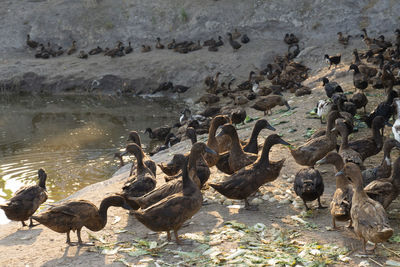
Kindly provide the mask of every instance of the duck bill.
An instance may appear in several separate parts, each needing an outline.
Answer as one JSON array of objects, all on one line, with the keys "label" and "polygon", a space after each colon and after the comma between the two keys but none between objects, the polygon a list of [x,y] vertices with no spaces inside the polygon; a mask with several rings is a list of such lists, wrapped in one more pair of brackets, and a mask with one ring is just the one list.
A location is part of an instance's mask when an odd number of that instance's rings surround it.
[{"label": "duck bill", "polygon": [[287,142],[282,139],[280,139],[279,142],[280,144],[288,146],[291,146],[291,144]]},{"label": "duck bill", "polygon": [[331,129],[331,132],[335,132],[336,130],[335,126],[334,128]]},{"label": "duck bill", "polygon": [[271,125],[267,125],[265,128],[272,131],[276,131],[276,129]]},{"label": "duck bill", "polygon": [[287,101],[285,101],[284,105],[285,103],[285,105],[288,109],[289,111],[291,108]]},{"label": "duck bill", "polygon": [[385,123],[386,126],[393,127],[393,125],[387,121]]},{"label": "duck bill", "polygon": [[129,153],[127,152],[129,151],[123,151],[125,152],[120,153],[120,157],[124,156]]},{"label": "duck bill", "polygon": [[223,130],[221,130],[216,136],[216,137],[220,137],[224,135],[225,134]]},{"label": "duck bill", "polygon": [[211,154],[215,154],[216,156],[217,152],[216,152],[212,149],[207,146],[206,145],[205,150],[206,152]]},{"label": "duck bill", "polygon": [[337,176],[344,175],[344,171],[342,170],[338,172],[334,175]]},{"label": "duck bill", "polygon": [[326,163],[326,159],[324,158],[320,160],[319,160],[314,164],[318,165],[321,165]]}]

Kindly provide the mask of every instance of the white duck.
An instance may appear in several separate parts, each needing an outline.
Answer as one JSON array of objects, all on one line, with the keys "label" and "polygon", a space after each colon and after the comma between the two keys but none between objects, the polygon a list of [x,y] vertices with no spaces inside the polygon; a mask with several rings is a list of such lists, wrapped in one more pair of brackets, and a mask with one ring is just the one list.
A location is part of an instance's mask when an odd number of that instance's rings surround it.
[{"label": "white duck", "polygon": [[331,110],[333,105],[333,103],[329,100],[319,100],[317,106],[317,116],[320,118],[321,122],[322,124],[323,122],[323,121]]},{"label": "white duck", "polygon": [[397,113],[397,118],[392,127],[392,130],[394,137],[395,140],[400,142],[400,98],[395,98],[394,101],[396,107]]}]

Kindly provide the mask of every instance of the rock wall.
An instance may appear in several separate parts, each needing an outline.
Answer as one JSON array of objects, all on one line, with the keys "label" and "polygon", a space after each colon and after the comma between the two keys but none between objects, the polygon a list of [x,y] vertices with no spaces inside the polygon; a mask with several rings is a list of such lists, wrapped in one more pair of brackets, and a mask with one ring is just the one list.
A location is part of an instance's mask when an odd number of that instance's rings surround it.
[{"label": "rock wall", "polygon": [[[275,54],[284,52],[286,48],[281,40],[285,32],[294,32],[302,39],[302,48],[314,45],[323,47],[330,41],[335,42],[337,32],[341,31],[356,36],[360,34],[360,29],[366,27],[372,36],[378,33],[391,36],[400,23],[400,3],[395,0],[362,0],[358,1],[346,0],[331,1],[327,0],[217,0],[154,0],[150,1],[140,0],[31,0],[9,1],[0,2],[0,90],[5,91],[21,90],[24,84],[31,84],[33,75],[38,82],[26,91],[37,91],[37,87],[44,91],[54,92],[75,91],[91,91],[93,81],[102,79],[106,75],[115,75],[117,82],[108,87],[110,92],[129,90],[136,92],[148,92],[159,83],[169,79],[177,83],[200,87],[203,78],[216,70],[222,70],[226,78],[234,76],[245,77],[250,69],[265,66]],[[47,60],[33,59],[33,51],[28,50],[25,43],[27,32],[33,39],[44,43],[49,42],[68,48],[73,40],[77,40],[78,48],[86,51],[98,45],[113,47],[118,40],[125,42],[131,41],[135,50],[130,59],[112,59],[98,56],[85,62],[73,56]],[[234,54],[227,44],[220,52],[214,53],[203,50],[186,55],[180,55],[170,51],[161,53],[160,51],[141,54],[139,48],[144,43],[154,45],[156,37],[160,37],[165,44],[173,38],[180,40],[203,40],[220,35],[227,41],[226,32],[235,28],[247,33],[253,41]],[[25,76],[31,79],[24,82]]]}]

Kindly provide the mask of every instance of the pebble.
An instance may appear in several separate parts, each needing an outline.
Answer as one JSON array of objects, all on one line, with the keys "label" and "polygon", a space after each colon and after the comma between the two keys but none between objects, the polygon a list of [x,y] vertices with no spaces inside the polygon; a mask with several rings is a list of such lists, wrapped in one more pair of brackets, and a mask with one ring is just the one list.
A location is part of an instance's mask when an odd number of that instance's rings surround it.
[{"label": "pebble", "polygon": [[271,203],[273,203],[277,201],[274,197],[271,197],[268,201]]},{"label": "pebble", "polygon": [[276,195],[281,195],[282,193],[280,190],[276,189],[274,191],[273,189],[273,194]]},{"label": "pebble", "polygon": [[287,175],[283,174],[282,177],[283,179],[287,179],[289,177]]},{"label": "pebble", "polygon": [[279,201],[279,204],[289,204],[292,202],[288,199],[283,199]]},{"label": "pebble", "polygon": [[292,183],[294,180],[294,178],[290,177],[288,179],[287,177],[287,182]]},{"label": "pebble", "polygon": [[258,198],[255,198],[251,200],[251,204],[255,205],[259,205],[259,204],[263,203],[262,199]]},{"label": "pebble", "polygon": [[365,267],[370,266],[369,262],[367,261],[361,261],[359,264],[360,267]]},{"label": "pebble", "polygon": [[270,198],[271,197],[267,194],[266,194],[262,196],[262,199],[266,201],[268,201]]},{"label": "pebble", "polygon": [[232,205],[233,203],[233,201],[229,199],[225,199],[223,203],[225,205]]},{"label": "pebble", "polygon": [[387,260],[385,264],[387,265],[385,266],[393,266],[398,267],[400,266],[400,262],[392,260]]}]

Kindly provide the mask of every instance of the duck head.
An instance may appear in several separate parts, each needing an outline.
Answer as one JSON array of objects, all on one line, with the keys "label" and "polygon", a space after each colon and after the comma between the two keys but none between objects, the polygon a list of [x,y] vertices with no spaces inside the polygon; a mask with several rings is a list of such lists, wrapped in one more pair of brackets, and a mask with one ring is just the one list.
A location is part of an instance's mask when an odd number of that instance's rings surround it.
[{"label": "duck head", "polygon": [[261,119],[256,122],[255,127],[259,128],[260,129],[268,129],[272,131],[273,131],[277,130],[271,125],[269,123],[266,119]]},{"label": "duck head", "polygon": [[46,190],[46,188],[45,184],[47,177],[47,175],[44,169],[42,169],[42,168],[38,170],[38,175],[39,183],[38,185],[44,189]]},{"label": "duck head", "polygon": [[323,86],[325,86],[328,82],[329,84],[329,79],[325,77],[322,78]]}]

